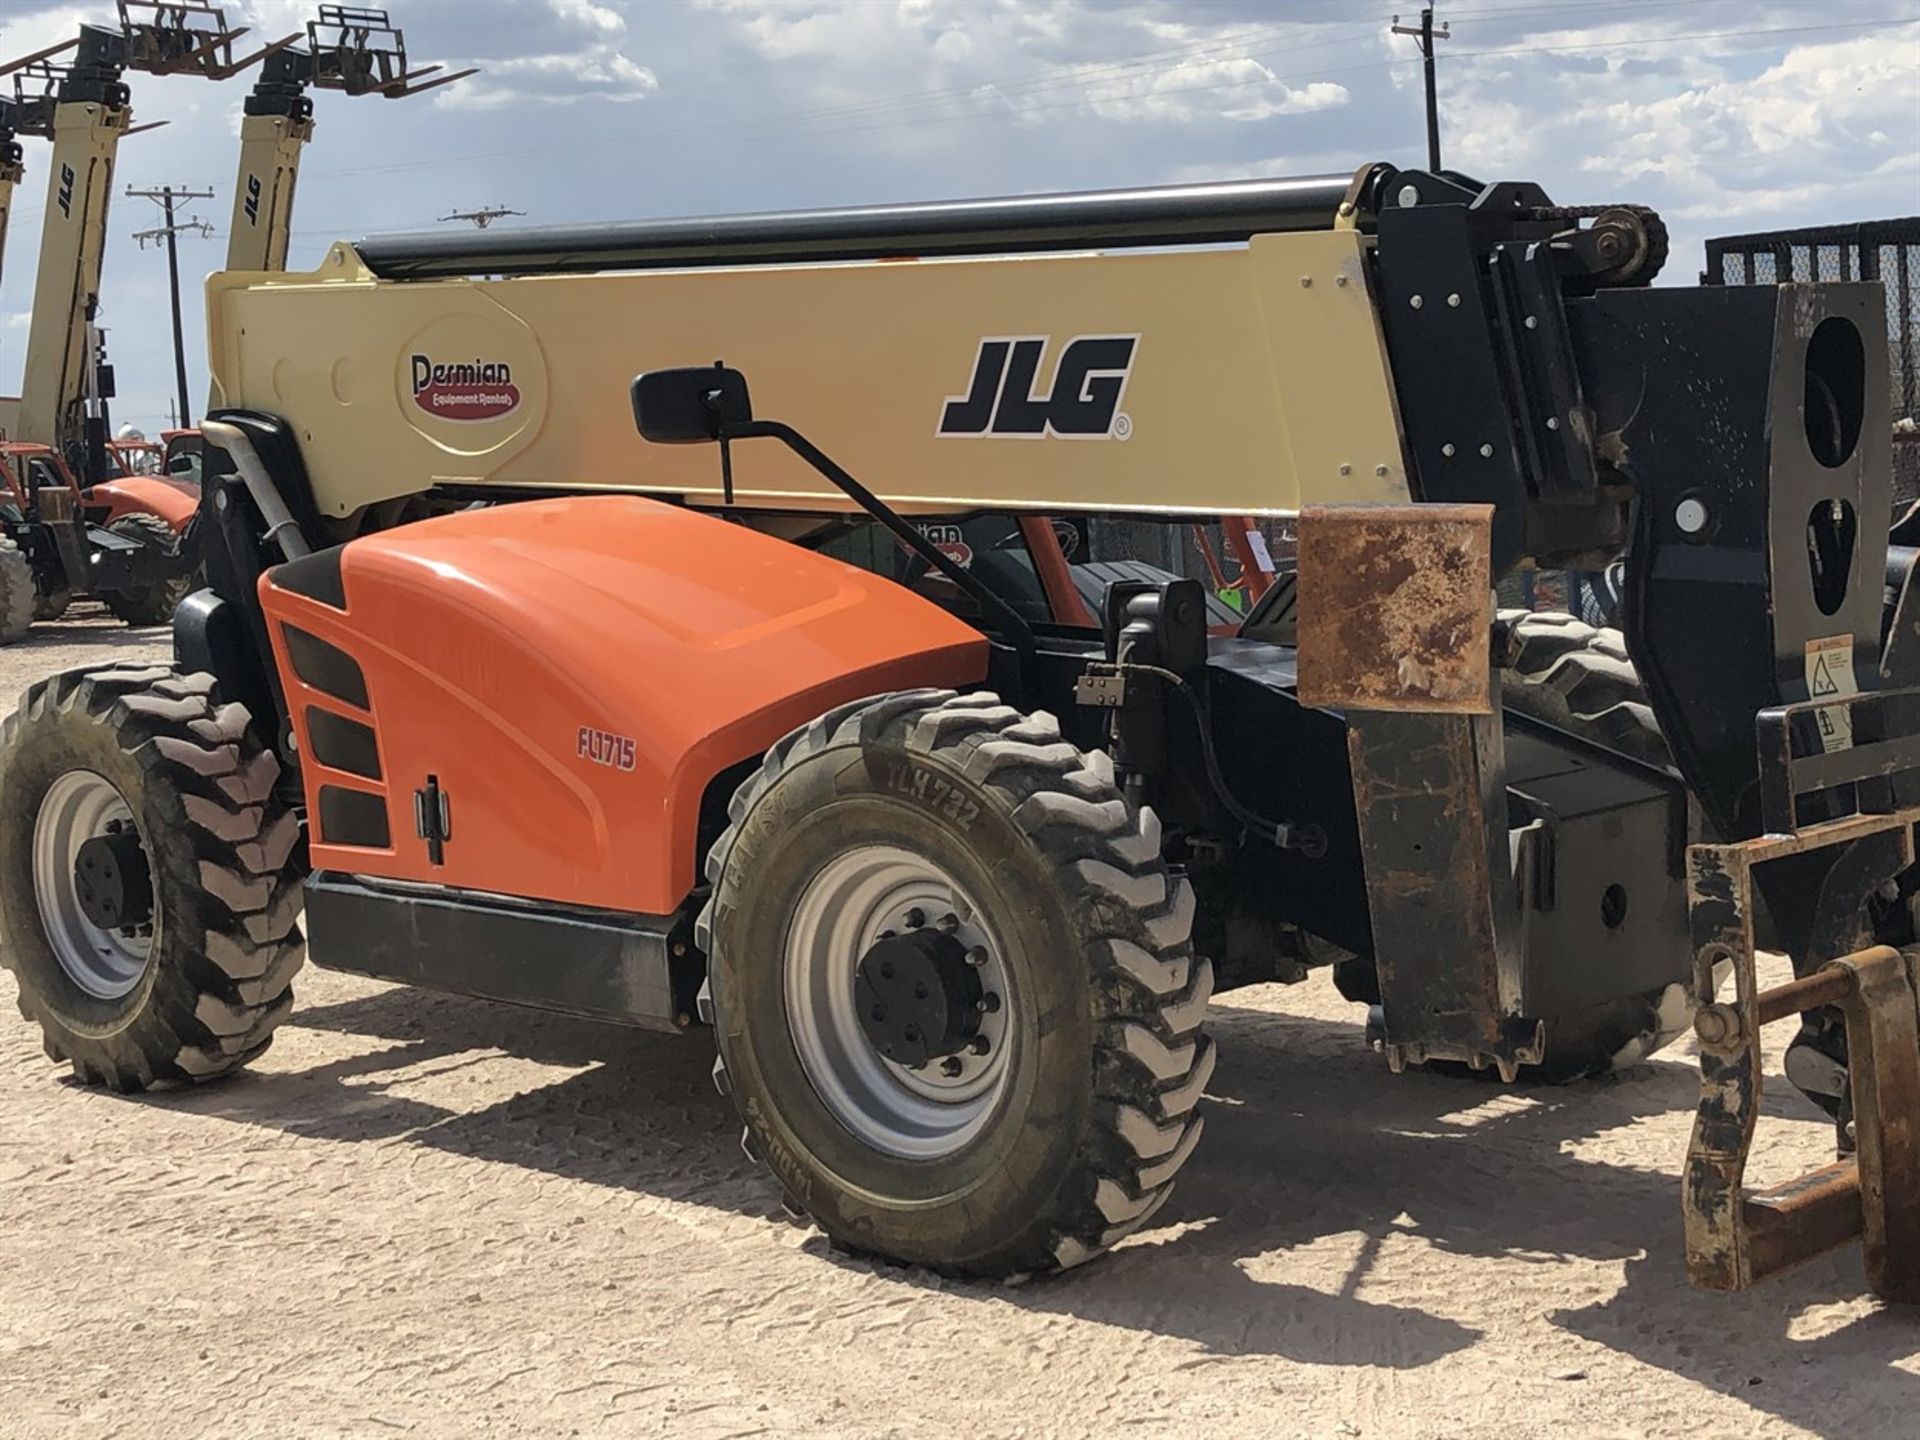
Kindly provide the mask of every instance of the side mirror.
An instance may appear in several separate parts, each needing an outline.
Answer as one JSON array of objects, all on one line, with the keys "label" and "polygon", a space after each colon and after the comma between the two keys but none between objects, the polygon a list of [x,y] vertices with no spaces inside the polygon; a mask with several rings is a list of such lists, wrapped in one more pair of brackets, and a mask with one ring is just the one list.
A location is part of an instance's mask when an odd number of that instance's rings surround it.
[{"label": "side mirror", "polygon": [[719,364],[706,367],[687,367],[643,373],[633,381],[631,391],[633,412],[640,436],[649,442],[667,444],[710,443],[722,438],[723,428],[751,422],[752,414],[747,383],[742,373]]}]

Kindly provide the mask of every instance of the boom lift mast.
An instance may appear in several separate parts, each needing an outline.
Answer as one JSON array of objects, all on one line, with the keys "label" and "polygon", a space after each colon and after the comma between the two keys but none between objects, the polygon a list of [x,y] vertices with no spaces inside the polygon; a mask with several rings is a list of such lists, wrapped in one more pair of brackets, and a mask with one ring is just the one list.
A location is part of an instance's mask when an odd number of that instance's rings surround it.
[{"label": "boom lift mast", "polygon": [[15,439],[49,446],[83,461],[79,467],[89,482],[105,474],[105,423],[94,331],[115,161],[120,140],[130,132],[132,109],[124,72],[136,70],[155,75],[191,74],[214,80],[227,79],[294,41],[290,36],[236,60],[232,44],[247,31],[230,29],[218,7],[181,0],[119,0],[119,29],[83,25],[69,66],[48,72],[50,104],[33,131],[54,142],[48,196]]},{"label": "boom lift mast", "polygon": [[[15,97],[0,96],[0,274],[4,273],[5,250],[14,190],[24,176],[24,154],[17,137],[23,130],[32,133],[28,125],[23,123],[25,113],[33,107],[33,101],[22,94]],[[0,66],[0,77],[16,74],[76,46],[77,40],[62,43]]]},{"label": "boom lift mast", "polygon": [[214,6],[182,0],[120,0],[118,29],[83,25],[77,38],[12,63],[13,98],[0,107],[0,182],[9,198],[22,170],[16,136],[29,133],[52,141],[53,153],[21,397],[0,403],[0,437],[12,472],[0,500],[0,645],[21,639],[33,621],[57,618],[76,594],[95,594],[128,623],[153,624],[169,618],[195,567],[186,534],[195,500],[162,480],[112,474],[108,457],[106,402],[114,391],[96,322],[114,164],[120,139],[141,127],[132,126],[126,70],[227,79],[295,38],[291,36],[237,60],[232,45],[240,35]]},{"label": "boom lift mast", "polygon": [[[76,47],[78,40],[65,42],[0,65],[0,77],[13,76],[13,95],[0,95],[0,275],[4,275],[4,259],[14,191],[25,175],[24,152],[18,140],[21,134],[45,134],[51,115],[51,95],[33,92],[29,77],[50,74],[49,58]],[[6,441],[17,426],[17,397],[0,397],[0,441]]]},{"label": "boom lift mast", "polygon": [[302,153],[313,132],[313,107],[308,88],[334,89],[350,95],[379,94],[390,99],[403,98],[465,78],[473,69],[438,76],[439,65],[410,69],[403,35],[384,10],[326,4],[308,25],[306,47],[291,46],[271,52],[246,103],[226,270],[248,272],[285,270],[294,197]]}]

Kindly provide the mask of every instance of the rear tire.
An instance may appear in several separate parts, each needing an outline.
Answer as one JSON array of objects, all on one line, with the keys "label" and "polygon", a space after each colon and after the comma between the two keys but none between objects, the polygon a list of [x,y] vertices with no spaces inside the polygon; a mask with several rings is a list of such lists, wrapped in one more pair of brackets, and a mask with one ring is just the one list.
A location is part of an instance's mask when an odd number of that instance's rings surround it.
[{"label": "rear tire", "polygon": [[193,561],[183,553],[181,538],[165,521],[152,514],[138,513],[123,516],[106,527],[112,533],[137,541],[158,556],[158,572],[146,583],[134,589],[104,592],[100,596],[112,613],[130,626],[144,627],[169,623],[180,601],[189,593],[193,583]]},{"label": "rear tire", "polygon": [[1675,773],[1673,758],[1619,630],[1592,626],[1567,613],[1503,611],[1499,618],[1510,626],[1517,640],[1517,660],[1501,673],[1503,707],[1573,734],[1651,766]]},{"label": "rear tire", "polygon": [[[1519,654],[1513,666],[1501,672],[1503,707],[1670,773],[1676,772],[1670,751],[1618,629],[1593,627],[1568,614],[1506,611],[1499,617],[1513,627]],[[1681,985],[1618,998],[1564,1015],[1546,1017],[1545,1059],[1525,1072],[1530,1078],[1558,1084],[1627,1067],[1666,1047],[1691,1027],[1695,1004]]]},{"label": "rear tire", "polygon": [[[703,1004],[719,1038],[716,1078],[741,1110],[748,1153],[766,1159],[794,1212],[811,1216],[836,1244],[959,1275],[1005,1277],[1078,1265],[1146,1222],[1164,1202],[1203,1128],[1197,1105],[1215,1058],[1200,1025],[1212,986],[1211,964],[1191,952],[1192,891],[1161,860],[1158,821],[1122,800],[1104,757],[1077,751],[1048,714],[1022,715],[990,695],[924,691],[891,695],[834,710],[780,742],[733,798],[729,827],[708,856],[713,893],[696,930],[711,967]],[[887,855],[939,877],[923,925],[951,901],[992,985],[1006,988],[999,1038],[1004,1068],[977,1109],[930,1107],[926,1144],[889,1124],[898,1093],[915,1094],[915,1079],[878,1051],[822,1042],[834,989],[812,1008],[791,998],[819,908],[816,888],[860,857]],[[866,915],[834,935],[870,951],[881,920],[849,903],[828,913]],[[824,1070],[843,1053],[871,1088],[837,1088],[841,1071]]]},{"label": "rear tire", "polygon": [[27,557],[10,537],[0,535],[0,645],[16,643],[26,637],[35,618],[36,592],[33,572]]},{"label": "rear tire", "polygon": [[[201,1081],[229,1073],[263,1052],[292,1003],[291,980],[305,957],[299,926],[303,851],[299,819],[275,796],[278,762],[252,739],[243,706],[219,703],[213,678],[156,667],[123,666],[65,673],[35,685],[0,729],[0,962],[17,977],[21,1014],[40,1025],[49,1059],[70,1063],[78,1080],[132,1093],[161,1081]],[[110,928],[75,898],[82,888],[74,844],[131,829],[138,835],[137,856],[121,871],[132,924]]]}]

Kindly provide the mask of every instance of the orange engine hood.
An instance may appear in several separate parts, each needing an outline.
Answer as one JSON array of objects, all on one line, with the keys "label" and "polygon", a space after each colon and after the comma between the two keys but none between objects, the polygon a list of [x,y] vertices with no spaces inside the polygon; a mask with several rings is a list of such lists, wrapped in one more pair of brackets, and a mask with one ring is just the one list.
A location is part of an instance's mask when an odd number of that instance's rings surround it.
[{"label": "orange engine hood", "polygon": [[[895,689],[977,683],[985,674],[988,647],[981,633],[920,597],[859,569],[710,516],[631,496],[542,500],[468,511],[375,535],[267,572],[260,588],[302,758],[314,866],[655,915],[672,912],[695,884],[700,799],[711,780],[814,716],[845,701]],[[448,802],[451,836],[437,865],[418,831],[414,796],[431,777]]]}]

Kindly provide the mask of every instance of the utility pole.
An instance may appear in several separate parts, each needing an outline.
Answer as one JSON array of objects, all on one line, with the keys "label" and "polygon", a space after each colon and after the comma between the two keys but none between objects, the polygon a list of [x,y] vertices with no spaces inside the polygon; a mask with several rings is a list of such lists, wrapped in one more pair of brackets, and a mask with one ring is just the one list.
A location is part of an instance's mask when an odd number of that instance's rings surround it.
[{"label": "utility pole", "polygon": [[1420,23],[1417,27],[1402,25],[1398,14],[1393,17],[1392,34],[1414,37],[1418,40],[1424,61],[1424,79],[1428,148],[1428,170],[1433,173],[1439,173],[1441,166],[1434,41],[1450,39],[1450,28],[1446,25],[1435,31],[1433,6],[1427,5],[1421,12]]},{"label": "utility pole", "polygon": [[485,230],[498,219],[515,216],[524,216],[527,212],[496,206],[467,211],[454,211],[439,218],[440,223],[462,221],[472,224],[476,229]]},{"label": "utility pole", "polygon": [[164,186],[157,189],[136,190],[130,186],[127,191],[128,198],[146,198],[162,206],[164,220],[162,226],[136,233],[134,237],[144,251],[149,242],[164,241],[168,257],[179,424],[183,429],[190,424],[187,373],[184,346],[179,268],[177,254],[177,235],[184,231],[209,237],[214,233],[211,225],[199,217],[176,222],[176,203],[213,198],[212,190],[190,190]]}]

